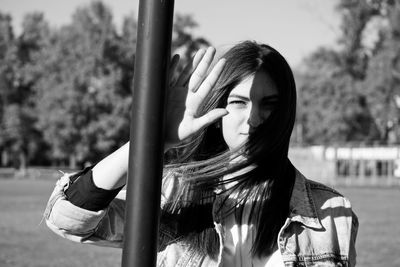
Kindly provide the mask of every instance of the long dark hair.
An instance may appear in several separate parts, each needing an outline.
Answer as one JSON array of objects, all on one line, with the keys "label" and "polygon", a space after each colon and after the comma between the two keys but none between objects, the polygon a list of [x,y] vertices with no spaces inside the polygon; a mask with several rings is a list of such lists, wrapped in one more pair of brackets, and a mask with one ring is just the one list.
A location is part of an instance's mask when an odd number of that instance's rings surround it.
[{"label": "long dark hair", "polygon": [[[251,203],[251,209],[248,221],[255,223],[257,231],[252,248],[252,254],[259,256],[269,255],[276,249],[278,233],[288,215],[289,209],[289,202],[294,181],[294,170],[287,157],[290,138],[294,123],[296,108],[296,88],[292,72],[288,64],[281,54],[270,46],[250,41],[245,41],[236,45],[223,55],[226,60],[225,68],[219,78],[215,87],[203,106],[200,114],[204,114],[215,108],[226,107],[228,95],[233,88],[250,75],[254,74],[258,71],[265,71],[273,81],[278,91],[278,102],[270,117],[251,134],[247,143],[234,151],[230,151],[224,141],[221,130],[217,123],[208,127],[189,140],[181,147],[176,149],[174,159],[165,167],[181,177],[181,190],[165,205],[165,212],[169,214],[179,214],[179,220],[183,234],[190,237],[197,236],[198,247],[204,250],[211,256],[216,256],[218,243],[212,223],[193,219],[205,215],[198,212],[206,207],[214,207],[214,216],[209,216],[210,220],[221,220],[230,213],[234,212],[239,224],[241,223],[244,206]],[[228,196],[234,192],[237,197],[228,212],[222,212],[222,207],[227,204]],[[227,180],[222,180],[223,176],[236,172],[249,166],[254,166],[250,171],[234,176]],[[218,187],[227,183],[235,184],[226,190],[210,198]],[[200,222],[202,226],[196,225],[195,221]],[[210,208],[206,208],[207,212],[211,212]]]}]

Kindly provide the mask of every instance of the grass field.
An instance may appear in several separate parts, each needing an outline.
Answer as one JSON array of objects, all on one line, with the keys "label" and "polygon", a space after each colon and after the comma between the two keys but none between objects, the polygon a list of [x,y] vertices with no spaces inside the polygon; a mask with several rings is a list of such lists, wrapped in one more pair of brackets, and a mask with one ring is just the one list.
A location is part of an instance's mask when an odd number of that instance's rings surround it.
[{"label": "grass field", "polygon": [[[120,266],[121,250],[110,248],[104,248],[87,245],[76,244],[58,237],[47,229],[44,223],[40,224],[44,207],[55,182],[44,180],[8,180],[0,179],[0,267],[37,267],[42,266],[73,267],[80,266],[91,267]],[[357,242],[358,260],[357,266],[373,267],[377,266],[394,267],[400,266],[400,188],[337,188],[352,201],[354,209],[359,218],[360,226]]]}]

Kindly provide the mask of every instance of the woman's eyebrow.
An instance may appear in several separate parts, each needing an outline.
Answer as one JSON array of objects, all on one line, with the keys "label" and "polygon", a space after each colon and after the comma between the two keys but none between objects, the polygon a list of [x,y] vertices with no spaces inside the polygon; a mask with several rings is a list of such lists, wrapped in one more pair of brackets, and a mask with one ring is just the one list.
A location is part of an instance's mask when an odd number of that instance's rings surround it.
[{"label": "woman's eyebrow", "polygon": [[236,94],[231,94],[228,96],[228,100],[230,98],[238,98],[243,100],[250,101],[250,99],[248,97]]},{"label": "woman's eyebrow", "polygon": [[263,97],[262,101],[265,102],[270,102],[277,101],[278,99],[278,95],[276,94],[272,95]]},{"label": "woman's eyebrow", "polygon": [[[278,94],[276,94],[272,95],[263,97],[261,101],[266,102],[270,102],[277,101],[278,99]],[[250,101],[250,99],[249,97],[237,94],[232,94],[228,96],[228,100],[230,98],[238,98],[242,100]]]}]

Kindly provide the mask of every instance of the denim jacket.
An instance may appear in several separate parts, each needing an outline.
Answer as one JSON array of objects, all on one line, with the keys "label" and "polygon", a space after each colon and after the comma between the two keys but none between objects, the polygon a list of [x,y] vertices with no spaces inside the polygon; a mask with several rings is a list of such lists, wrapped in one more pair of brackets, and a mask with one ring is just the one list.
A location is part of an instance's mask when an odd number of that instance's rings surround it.
[{"label": "denim jacket", "polygon": [[[278,252],[285,266],[355,266],[356,260],[355,242],[358,228],[358,220],[351,208],[350,202],[335,190],[316,182],[307,179],[296,169],[296,177],[290,204],[290,213],[278,235]],[[125,205],[125,191],[121,191],[111,203],[107,209],[95,212],[83,209],[74,205],[67,200],[64,192],[70,184],[70,174],[66,174],[57,181],[55,188],[49,199],[44,216],[48,227],[57,234],[72,241],[114,247],[123,247],[123,236]],[[221,266],[221,259],[213,260],[176,237],[170,223],[161,222],[159,232],[159,250],[157,258],[157,266],[164,266],[168,267],[177,266]],[[178,181],[172,174],[163,179],[161,207],[178,185]],[[220,249],[224,245],[224,237],[221,225],[214,223],[220,238]]]}]

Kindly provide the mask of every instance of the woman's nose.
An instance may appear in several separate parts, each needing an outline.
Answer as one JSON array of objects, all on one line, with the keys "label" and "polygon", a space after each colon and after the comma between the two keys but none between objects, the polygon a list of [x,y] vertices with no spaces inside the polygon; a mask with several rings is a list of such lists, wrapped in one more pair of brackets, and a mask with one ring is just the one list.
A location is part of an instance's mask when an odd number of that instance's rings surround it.
[{"label": "woman's nose", "polygon": [[250,110],[249,115],[247,122],[248,123],[250,127],[255,128],[259,126],[262,122],[262,118],[260,112],[258,108],[253,106]]}]

